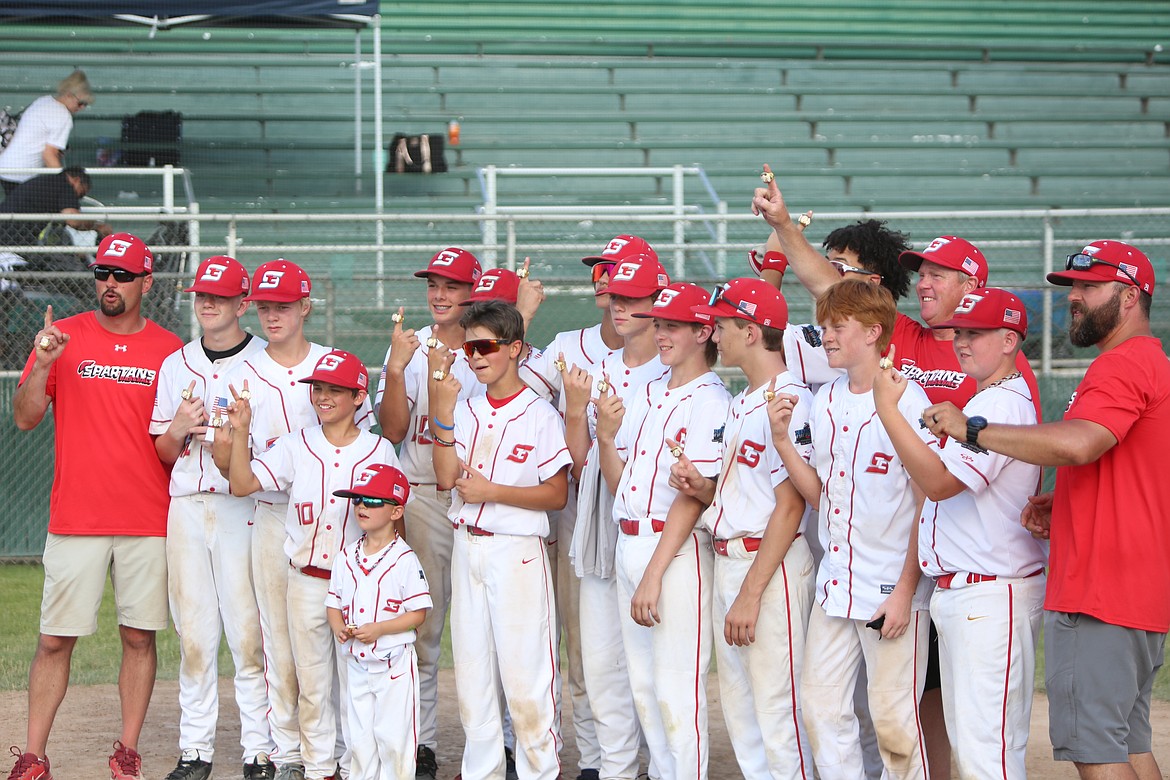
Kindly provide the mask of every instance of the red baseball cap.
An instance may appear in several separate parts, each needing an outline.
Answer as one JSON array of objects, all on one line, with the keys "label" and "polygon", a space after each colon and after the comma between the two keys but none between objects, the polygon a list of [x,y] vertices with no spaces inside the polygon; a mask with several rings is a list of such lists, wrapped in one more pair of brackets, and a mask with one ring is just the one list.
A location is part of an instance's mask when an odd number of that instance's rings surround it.
[{"label": "red baseball cap", "polygon": [[108,235],[99,244],[94,265],[124,270],[138,274],[151,274],[153,269],[153,254],[144,242],[136,236],[125,232]]},{"label": "red baseball cap", "polygon": [[470,296],[458,305],[467,306],[477,301],[488,300],[501,300],[514,305],[517,300],[519,284],[520,280],[518,274],[507,269],[495,268],[484,272],[477,283]]},{"label": "red baseball cap", "polygon": [[1144,253],[1132,246],[1123,242],[1111,240],[1099,240],[1086,245],[1079,253],[1069,256],[1065,271],[1049,273],[1046,278],[1050,283],[1070,287],[1074,281],[1098,282],[1113,281],[1136,286],[1145,293],[1152,295],[1155,285],[1155,274],[1150,260]]},{"label": "red baseball cap", "polygon": [[1026,307],[1015,294],[1000,288],[989,287],[979,289],[964,296],[951,318],[945,322],[932,326],[936,328],[965,328],[985,330],[1007,328],[1016,332],[1022,337],[1026,337],[1028,323]]},{"label": "red baseball cap", "polygon": [[660,291],[650,312],[641,312],[630,315],[639,318],[656,318],[680,322],[703,324],[711,324],[713,320],[711,314],[694,312],[693,307],[705,305],[709,298],[709,293],[703,288],[692,283],[676,282]]},{"label": "red baseball cap", "polygon": [[611,294],[629,298],[643,298],[655,296],[670,284],[669,277],[655,255],[641,255],[626,259],[617,264],[610,275],[608,286],[596,292],[597,296]]},{"label": "red baseball cap", "polygon": [[782,274],[787,270],[789,263],[788,259],[784,253],[774,250],[768,251],[761,247],[749,250],[749,267],[758,278],[764,270],[776,271]]},{"label": "red baseball cap", "polygon": [[475,284],[481,276],[482,271],[480,263],[474,255],[466,250],[456,247],[448,247],[435,254],[430,261],[426,269],[416,272],[414,276],[424,278],[435,275],[463,283]]},{"label": "red baseball cap", "polygon": [[777,289],[764,281],[745,277],[730,280],[726,285],[717,286],[709,296],[705,304],[693,307],[695,314],[707,314],[713,317],[726,317],[743,319],[767,327],[783,329],[787,324],[788,311],[785,299]]},{"label": "red baseball cap", "polygon": [[601,252],[599,255],[583,257],[582,262],[589,267],[601,262],[618,263],[638,257],[649,257],[657,261],[658,255],[648,242],[637,236],[623,234],[614,237]]},{"label": "red baseball cap", "polygon": [[355,390],[368,390],[368,375],[365,366],[360,359],[351,353],[341,350],[335,349],[320,358],[310,376],[298,380],[303,383],[309,383],[317,381]]},{"label": "red baseball cap", "polygon": [[214,256],[206,259],[201,263],[196,273],[195,281],[185,292],[203,293],[224,297],[231,297],[248,293],[250,284],[249,275],[245,267],[237,260],[229,256]]},{"label": "red baseball cap", "polygon": [[989,267],[986,258],[978,248],[967,240],[954,236],[942,236],[932,241],[922,252],[908,251],[902,252],[899,256],[899,263],[912,271],[918,271],[923,261],[934,263],[943,267],[963,272],[977,279],[979,288],[987,284]]},{"label": "red baseball cap", "polygon": [[375,463],[367,466],[357,477],[350,490],[338,490],[333,492],[334,496],[345,498],[378,498],[392,501],[401,506],[405,505],[409,497],[410,491],[409,481],[401,470],[387,464]]},{"label": "red baseball cap", "polygon": [[293,302],[309,297],[311,290],[311,282],[307,273],[297,265],[283,259],[279,259],[261,264],[255,271],[252,286],[252,292],[244,300],[253,301]]}]

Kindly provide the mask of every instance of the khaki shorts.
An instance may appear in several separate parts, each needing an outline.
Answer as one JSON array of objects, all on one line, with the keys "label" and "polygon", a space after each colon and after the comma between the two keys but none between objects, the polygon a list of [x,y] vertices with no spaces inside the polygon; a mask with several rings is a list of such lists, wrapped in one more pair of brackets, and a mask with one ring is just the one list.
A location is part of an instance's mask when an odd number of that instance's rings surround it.
[{"label": "khaki shorts", "polygon": [[56,535],[49,532],[43,557],[45,579],[41,612],[40,633],[52,636],[86,636],[96,632],[98,615],[108,572],[113,581],[118,624],[141,630],[158,631],[167,628],[167,571],[165,537]]}]

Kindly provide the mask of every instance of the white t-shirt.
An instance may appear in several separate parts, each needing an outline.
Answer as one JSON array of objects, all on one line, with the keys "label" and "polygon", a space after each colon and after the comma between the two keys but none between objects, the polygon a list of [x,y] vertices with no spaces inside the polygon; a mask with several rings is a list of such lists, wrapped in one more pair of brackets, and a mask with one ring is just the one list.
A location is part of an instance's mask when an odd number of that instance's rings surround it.
[{"label": "white t-shirt", "polygon": [[[9,144],[0,154],[0,168],[44,168],[43,151],[45,146],[51,146],[62,151],[66,149],[73,125],[73,117],[69,110],[52,96],[44,96],[35,100],[25,109]],[[36,175],[32,173],[13,174],[0,174],[0,178],[13,182],[24,182]]]},{"label": "white t-shirt", "polygon": [[566,411],[562,377],[555,364],[560,354],[564,354],[566,367],[570,369],[575,365],[593,374],[602,360],[613,352],[601,338],[601,324],[587,328],[558,333],[546,349],[539,355],[531,355],[525,363],[534,382],[528,382],[529,376],[521,376],[540,395],[551,400],[562,414]]},{"label": "white t-shirt", "polygon": [[[938,452],[947,469],[968,488],[962,492],[941,502],[927,500],[924,506],[918,543],[920,563],[926,575],[936,578],[946,573],[966,572],[1007,577],[1024,577],[1047,565],[1046,544],[1035,539],[1020,524],[1020,514],[1029,496],[1035,493],[1040,477],[1039,467],[992,452],[979,452],[954,439],[948,439]],[[963,410],[967,416],[982,416],[992,422],[1013,425],[1034,425],[1037,421],[1034,403],[1027,382],[1020,376],[1000,385],[977,392]]]},{"label": "white t-shirt", "polygon": [[[911,480],[877,414],[872,392],[851,393],[846,375],[820,388],[814,400],[810,419],[812,438],[812,465],[816,468],[822,484],[818,521],[820,541],[824,552],[817,574],[816,598],[830,616],[868,620],[893,591],[905,564],[911,531],[918,519]],[[910,381],[897,407],[927,444],[935,440],[929,430],[919,426],[920,414],[930,403],[923,388]],[[922,577],[912,603],[912,609],[925,609],[931,586],[930,579]]]}]

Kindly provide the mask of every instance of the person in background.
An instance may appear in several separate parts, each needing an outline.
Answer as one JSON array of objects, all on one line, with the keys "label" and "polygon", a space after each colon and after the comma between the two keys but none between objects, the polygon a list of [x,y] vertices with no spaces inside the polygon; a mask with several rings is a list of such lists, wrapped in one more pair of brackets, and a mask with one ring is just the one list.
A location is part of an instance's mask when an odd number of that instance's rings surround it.
[{"label": "person in background", "polygon": [[29,105],[21,115],[19,124],[9,143],[0,154],[0,182],[7,196],[20,184],[32,178],[36,174],[7,172],[3,169],[40,168],[61,168],[64,164],[64,154],[73,126],[73,116],[94,102],[90,84],[84,72],[79,68],[60,82],[55,96],[42,96]]}]

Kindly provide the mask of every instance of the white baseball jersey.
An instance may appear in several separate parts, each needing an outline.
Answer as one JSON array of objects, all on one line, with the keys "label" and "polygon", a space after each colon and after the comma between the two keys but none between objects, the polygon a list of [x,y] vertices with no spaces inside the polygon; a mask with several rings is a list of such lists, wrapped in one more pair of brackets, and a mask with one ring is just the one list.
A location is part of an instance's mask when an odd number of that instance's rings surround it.
[{"label": "white baseball jersey", "polygon": [[[342,558],[333,566],[329,590],[324,606],[340,610],[345,623],[356,625],[391,620],[408,612],[431,608],[432,604],[427,580],[417,557],[404,539],[398,538],[371,556],[364,552],[365,535],[344,547]],[[371,646],[353,638],[346,642],[342,651],[365,666],[388,665],[391,658],[401,647],[414,642],[417,631],[411,630],[382,635]]]},{"label": "white baseball jersey", "polygon": [[[775,488],[788,479],[788,473],[773,443],[765,393],[769,382],[753,390],[746,389],[732,399],[722,434],[724,454],[712,504],[702,515],[701,521],[715,538],[758,537],[763,535],[775,505]],[[808,425],[812,402],[812,393],[789,372],[785,370],[775,378],[775,392],[791,394],[798,397],[789,426],[789,433],[803,458],[808,456]]]},{"label": "white baseball jersey", "polygon": [[[628,367],[624,361],[624,347],[612,352],[603,358],[596,371],[591,372],[594,386],[593,392],[596,397],[601,395],[598,385],[604,378],[608,377],[610,393],[619,397],[625,402],[651,382],[668,375],[669,368],[664,365],[656,353],[651,360],[635,367]],[[588,407],[588,418],[590,438],[595,439],[596,423],[596,407],[592,403]]]},{"label": "white baseball jersey", "polygon": [[335,490],[348,490],[362,471],[373,462],[399,467],[399,461],[389,440],[363,430],[354,441],[344,447],[336,447],[327,440],[321,427],[315,426],[281,436],[268,450],[252,460],[252,470],[265,491],[288,491],[289,499],[286,529],[285,553],[295,567],[313,566],[324,569],[332,568],[343,546],[353,542],[360,534],[350,500],[332,495]]},{"label": "white baseball jersey", "polygon": [[[602,360],[613,352],[603,341],[601,335],[601,324],[587,328],[558,333],[546,349],[538,356],[530,356],[526,363],[530,375],[536,383],[547,389],[547,393],[534,387],[543,397],[556,396],[555,406],[563,415],[565,410],[562,375],[554,366],[560,354],[564,355],[566,366],[571,369],[575,365],[593,374]],[[527,382],[528,377],[522,376]]]},{"label": "white baseball jersey", "polygon": [[842,369],[837,369],[830,366],[821,341],[823,330],[819,325],[789,323],[784,330],[783,340],[784,352],[788,370],[799,380],[808,386],[814,395],[822,385],[832,381],[845,373]]},{"label": "white baseball jersey", "polygon": [[[954,439],[948,439],[938,451],[948,470],[966,486],[967,490],[941,502],[925,501],[919,532],[919,553],[921,566],[926,574],[936,578],[946,573],[963,572],[1010,577],[1023,577],[1045,566],[1047,559],[1045,545],[1022,527],[1019,518],[1028,496],[1034,494],[1040,479],[1041,468],[994,452],[980,452]],[[1038,422],[1028,383],[1020,376],[1003,384],[978,392],[963,409],[967,416],[983,416],[996,423],[1015,425],[1032,425]]]},{"label": "white baseball jersey", "polygon": [[[251,394],[252,421],[250,427],[250,446],[254,456],[267,450],[280,437],[290,432],[318,425],[319,421],[311,400],[311,385],[300,380],[311,375],[318,360],[330,352],[331,348],[310,342],[308,355],[294,367],[284,366],[273,359],[266,350],[250,357],[229,371],[229,382],[240,392],[246,380]],[[354,419],[359,428],[368,431],[374,420],[369,396],[355,413]],[[285,493],[262,492],[253,495],[254,499],[277,503],[285,503],[289,500]]]},{"label": "white baseball jersey", "polygon": [[[412,484],[436,484],[436,479],[432,460],[433,442],[430,434],[428,384],[431,372],[428,367],[429,348],[425,345],[432,332],[432,326],[426,326],[415,333],[421,342],[404,371],[404,380],[411,417],[406,439],[400,444],[402,470]],[[451,372],[461,384],[459,400],[485,395],[486,389],[472,370],[462,349],[456,349]],[[380,406],[386,385],[386,365],[390,355],[389,349],[383,362],[382,373],[374,403],[375,411]],[[452,425],[450,421],[443,420],[443,424]]]},{"label": "white baseball jersey", "polygon": [[[500,406],[484,395],[459,402],[455,409],[455,451],[460,460],[471,465],[492,483],[520,487],[535,486],[549,479],[572,461],[565,442],[563,422],[553,407],[527,386],[521,392]],[[456,491],[452,491],[452,502],[449,516],[455,525],[467,524],[498,534],[547,536],[549,532],[548,513],[542,510],[532,510],[493,502],[489,503],[465,504]]]},{"label": "white baseball jersey", "polygon": [[[911,530],[916,520],[916,505],[910,479],[877,414],[872,392],[857,394],[850,392],[846,375],[821,388],[811,404],[812,460],[822,483],[818,522],[820,539],[824,552],[817,574],[816,598],[829,616],[868,620],[894,589],[904,567]],[[909,381],[898,408],[927,444],[935,439],[919,422],[921,411],[931,404],[921,386]],[[928,578],[921,578],[911,609],[925,609],[930,585]]]},{"label": "white baseball jersey", "polygon": [[[226,421],[226,409],[232,400],[228,387],[228,375],[246,360],[263,352],[267,344],[264,340],[252,337],[244,348],[233,356],[212,362],[206,354],[199,339],[189,342],[165,360],[159,373],[157,394],[149,432],[156,436],[165,433],[172,422],[182,401],[182,392],[195,380],[193,395],[203,400],[208,419],[220,418]],[[170,496],[181,496],[204,492],[230,494],[227,481],[214,464],[209,442],[200,437],[192,436],[171,470]]]},{"label": "white baseball jersey", "polygon": [[722,432],[731,398],[719,377],[709,371],[691,382],[673,389],[668,388],[670,373],[655,380],[631,397],[615,441],[618,453],[626,463],[617,489],[613,510],[613,519],[654,519],[664,521],[677,493],[669,484],[670,468],[676,460],[665,441],[666,437],[678,441],[698,470],[705,475],[717,474],[722,461],[723,449]]}]

